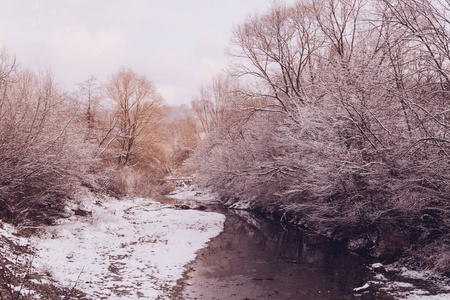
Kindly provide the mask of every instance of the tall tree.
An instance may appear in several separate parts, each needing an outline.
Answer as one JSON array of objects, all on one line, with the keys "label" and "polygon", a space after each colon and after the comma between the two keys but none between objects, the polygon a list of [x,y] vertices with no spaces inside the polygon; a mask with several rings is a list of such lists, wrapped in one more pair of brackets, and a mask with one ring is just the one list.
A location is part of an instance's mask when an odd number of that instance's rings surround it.
[{"label": "tall tree", "polygon": [[129,165],[136,164],[139,160],[139,154],[142,152],[141,143],[152,133],[148,130],[159,118],[163,104],[162,98],[158,93],[150,80],[146,76],[140,75],[127,68],[123,68],[111,77],[105,87],[108,97],[114,101],[118,132],[115,138],[119,146],[118,161],[119,165]]}]

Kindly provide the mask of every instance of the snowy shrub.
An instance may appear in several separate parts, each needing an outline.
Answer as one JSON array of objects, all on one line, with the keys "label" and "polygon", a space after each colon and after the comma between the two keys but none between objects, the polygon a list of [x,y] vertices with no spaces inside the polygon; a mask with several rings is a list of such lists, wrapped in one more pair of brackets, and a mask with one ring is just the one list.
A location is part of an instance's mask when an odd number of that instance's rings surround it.
[{"label": "snowy shrub", "polygon": [[18,70],[14,60],[4,52],[0,56],[0,87],[1,92],[0,105],[0,210],[2,218],[16,224],[25,222],[52,223],[54,218],[62,214],[65,202],[72,194],[75,188],[79,185],[80,179],[88,170],[91,160],[91,148],[79,140],[67,116],[75,113],[62,92],[58,91],[53,82],[52,76],[48,73],[36,74],[26,70]]}]

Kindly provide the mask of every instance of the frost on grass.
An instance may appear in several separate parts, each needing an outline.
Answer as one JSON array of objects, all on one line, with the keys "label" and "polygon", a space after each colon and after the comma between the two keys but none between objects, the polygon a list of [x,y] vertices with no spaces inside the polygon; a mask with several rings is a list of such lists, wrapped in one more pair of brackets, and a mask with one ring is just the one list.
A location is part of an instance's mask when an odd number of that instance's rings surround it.
[{"label": "frost on grass", "polygon": [[48,232],[41,238],[33,240],[37,250],[34,266],[43,273],[48,273],[62,284],[69,287],[75,286],[97,299],[105,298],[112,299],[134,299],[140,297],[148,299],[161,298],[168,298],[178,279],[182,277],[185,265],[195,259],[196,251],[205,246],[208,241],[222,231],[225,217],[221,214],[191,210],[175,210],[161,204],[142,199],[121,201],[110,201],[102,205],[93,207],[92,218],[75,218],[64,224],[49,228]]}]

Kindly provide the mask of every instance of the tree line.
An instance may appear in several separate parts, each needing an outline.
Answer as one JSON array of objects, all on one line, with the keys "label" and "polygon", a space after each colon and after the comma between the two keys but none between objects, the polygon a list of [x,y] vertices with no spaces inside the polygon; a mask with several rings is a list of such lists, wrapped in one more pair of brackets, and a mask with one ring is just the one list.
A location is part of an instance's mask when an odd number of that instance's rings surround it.
[{"label": "tree line", "polygon": [[450,262],[450,94],[449,70],[450,64],[450,0],[303,0],[290,5],[277,1],[267,12],[253,15],[235,28],[229,52],[232,60],[225,74],[216,77],[193,104],[203,127],[202,143],[193,160],[201,184],[218,192],[221,198],[231,204],[239,200],[255,210],[276,215],[285,221],[340,241],[353,250],[371,253],[388,262],[401,258],[416,265],[448,273]]},{"label": "tree line", "polygon": [[0,54],[0,212],[2,219],[17,225],[33,227],[40,224],[52,224],[57,218],[67,215],[65,208],[68,201],[78,201],[87,193],[105,194],[116,197],[127,195],[150,196],[158,186],[158,180],[170,173],[194,150],[198,139],[192,118],[187,115],[175,120],[169,120],[167,114],[169,109],[151,81],[146,77],[126,68],[121,69],[110,77],[106,83],[100,83],[93,77],[79,84],[76,92],[70,93],[59,88],[50,71],[35,72],[19,66],[17,58],[4,49]]}]

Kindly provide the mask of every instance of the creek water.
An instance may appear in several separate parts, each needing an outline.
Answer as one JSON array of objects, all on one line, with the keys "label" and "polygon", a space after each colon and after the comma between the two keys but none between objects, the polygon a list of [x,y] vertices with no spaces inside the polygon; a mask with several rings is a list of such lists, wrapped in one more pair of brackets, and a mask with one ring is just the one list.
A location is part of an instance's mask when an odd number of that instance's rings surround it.
[{"label": "creek water", "polygon": [[[224,231],[210,242],[206,248],[200,250],[195,261],[190,264],[184,278],[178,282],[178,287],[174,292],[173,299],[237,299],[242,300],[263,299],[393,299],[372,290],[355,296],[353,288],[361,286],[367,281],[367,270],[364,259],[347,251],[341,247],[320,236],[282,227],[278,222],[259,217],[248,212],[228,210],[219,205],[207,205],[207,210],[221,213],[226,216]],[[169,200],[165,203],[195,206],[196,202]]]}]

